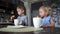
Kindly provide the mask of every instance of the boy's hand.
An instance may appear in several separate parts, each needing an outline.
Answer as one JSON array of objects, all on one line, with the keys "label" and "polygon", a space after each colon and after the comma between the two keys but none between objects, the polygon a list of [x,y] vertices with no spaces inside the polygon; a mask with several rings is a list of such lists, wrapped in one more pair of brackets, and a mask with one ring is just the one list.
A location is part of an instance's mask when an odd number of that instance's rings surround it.
[{"label": "boy's hand", "polygon": [[21,21],[17,24],[20,25],[24,25],[24,23],[25,22]]},{"label": "boy's hand", "polygon": [[11,16],[11,18],[10,18],[12,22],[14,20],[15,16],[13,16],[15,15]]}]

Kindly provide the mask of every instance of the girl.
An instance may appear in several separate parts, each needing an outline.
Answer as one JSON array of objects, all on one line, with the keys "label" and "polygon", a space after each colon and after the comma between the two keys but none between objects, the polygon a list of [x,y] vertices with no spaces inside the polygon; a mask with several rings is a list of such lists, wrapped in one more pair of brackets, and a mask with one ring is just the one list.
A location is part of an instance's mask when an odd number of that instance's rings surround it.
[{"label": "girl", "polygon": [[42,27],[53,27],[54,25],[54,21],[50,15],[51,13],[50,8],[51,10],[51,8],[43,6],[42,5],[39,9],[39,15],[42,19]]}]

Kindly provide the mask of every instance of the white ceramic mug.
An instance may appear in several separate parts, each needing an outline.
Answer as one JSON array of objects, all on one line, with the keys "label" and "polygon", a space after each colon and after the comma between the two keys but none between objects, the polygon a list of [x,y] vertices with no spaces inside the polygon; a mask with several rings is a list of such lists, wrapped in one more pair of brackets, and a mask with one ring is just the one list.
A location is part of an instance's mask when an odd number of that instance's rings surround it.
[{"label": "white ceramic mug", "polygon": [[41,25],[41,18],[33,18],[33,24],[35,28],[39,28]]},{"label": "white ceramic mug", "polygon": [[14,25],[17,26],[18,26],[19,20],[18,19],[14,19]]}]

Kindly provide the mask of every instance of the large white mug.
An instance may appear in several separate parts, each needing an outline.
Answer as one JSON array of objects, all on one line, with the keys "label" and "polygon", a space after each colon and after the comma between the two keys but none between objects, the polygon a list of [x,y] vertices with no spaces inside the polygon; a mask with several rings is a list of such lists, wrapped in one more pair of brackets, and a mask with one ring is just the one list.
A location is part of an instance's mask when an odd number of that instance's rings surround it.
[{"label": "large white mug", "polygon": [[38,18],[34,17],[33,20],[33,24],[35,28],[39,28],[41,25],[41,18]]},{"label": "large white mug", "polygon": [[17,26],[18,26],[19,20],[18,19],[14,19],[14,25]]}]

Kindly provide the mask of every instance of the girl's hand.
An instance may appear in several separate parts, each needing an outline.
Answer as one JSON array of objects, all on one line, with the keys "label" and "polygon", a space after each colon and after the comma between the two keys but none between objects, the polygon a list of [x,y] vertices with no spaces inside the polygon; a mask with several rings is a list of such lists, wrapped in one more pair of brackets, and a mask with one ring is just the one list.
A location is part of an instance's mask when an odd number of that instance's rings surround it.
[{"label": "girl's hand", "polygon": [[10,18],[12,22],[14,20],[15,16],[13,16],[15,15],[11,16],[11,18]]},{"label": "girl's hand", "polygon": [[52,28],[52,26],[48,25],[44,25],[46,26],[40,26],[43,28]]},{"label": "girl's hand", "polygon": [[43,28],[47,28],[49,26],[46,25],[44,26],[40,26]]}]

